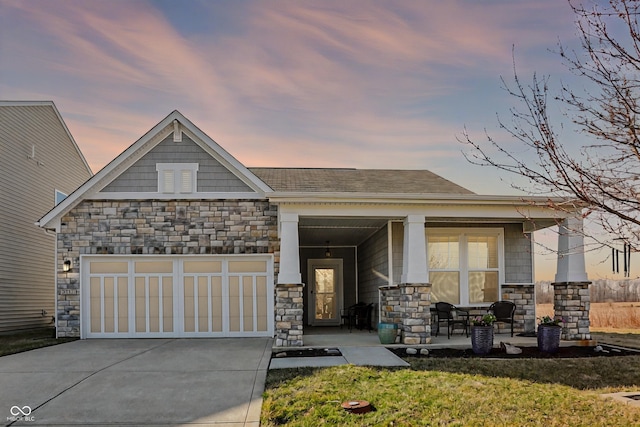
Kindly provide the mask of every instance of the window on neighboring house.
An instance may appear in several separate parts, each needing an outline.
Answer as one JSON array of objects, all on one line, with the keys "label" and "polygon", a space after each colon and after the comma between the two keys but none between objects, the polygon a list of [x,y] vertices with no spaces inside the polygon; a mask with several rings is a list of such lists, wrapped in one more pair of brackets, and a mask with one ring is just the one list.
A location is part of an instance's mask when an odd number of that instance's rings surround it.
[{"label": "window on neighboring house", "polygon": [[429,281],[432,286],[431,298],[433,302],[443,301],[458,305],[478,305],[487,304],[499,300],[499,294],[502,266],[502,256],[503,234],[501,229],[466,229],[462,230],[446,229],[436,230],[427,230],[427,252],[429,275]]},{"label": "window on neighboring house", "polygon": [[158,173],[158,190],[160,193],[173,194],[181,193],[182,194],[193,193],[197,191],[197,179],[198,163],[159,163],[155,165]]},{"label": "window on neighboring house", "polygon": [[68,195],[56,189],[55,192],[55,204],[56,206],[65,199]]}]

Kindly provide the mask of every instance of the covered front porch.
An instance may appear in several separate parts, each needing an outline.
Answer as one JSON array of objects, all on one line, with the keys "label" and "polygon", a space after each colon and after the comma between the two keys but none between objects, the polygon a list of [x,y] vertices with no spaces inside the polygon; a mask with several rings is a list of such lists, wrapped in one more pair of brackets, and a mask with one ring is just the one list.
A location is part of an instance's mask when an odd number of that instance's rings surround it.
[{"label": "covered front porch", "polygon": [[[517,304],[514,332],[534,332],[536,323],[533,268],[533,231],[560,222],[556,314],[567,319],[564,339],[588,339],[588,286],[582,250],[581,220],[574,217],[559,220],[542,208],[535,209],[535,214],[526,218],[510,204],[488,210],[470,217],[469,208],[431,207],[429,216],[413,207],[371,205],[355,207],[351,204],[320,207],[303,205],[281,205],[279,213],[279,234],[281,245],[276,293],[276,347],[331,345],[329,339],[354,339],[357,335],[377,346],[379,342],[375,332],[338,331],[344,309],[357,303],[373,306],[370,322],[374,330],[379,322],[397,323],[400,333],[400,343],[407,345],[436,345],[443,339],[434,337],[431,308],[435,301],[449,301],[460,307],[482,312],[494,301],[508,300]],[[459,263],[453,267],[434,264],[433,260],[442,260],[442,252],[456,246],[457,254],[447,256],[447,262],[453,259]],[[470,261],[471,250],[481,254],[480,260]],[[388,293],[399,293],[393,304],[389,302]],[[447,238],[430,238],[431,234]]]},{"label": "covered front porch", "polygon": [[[366,331],[354,330],[350,333],[346,328],[341,329],[338,327],[307,327],[305,330],[305,338],[304,347],[317,348],[348,346],[357,346],[361,347],[378,346],[394,347],[403,346],[419,348],[471,348],[471,338],[457,331],[448,338],[444,329],[438,337],[432,335],[430,344],[415,345],[395,344],[385,345],[381,344],[376,331],[370,332]],[[510,333],[496,331],[494,343],[497,345],[501,342],[507,342],[516,346],[529,347],[535,347],[537,344],[536,337],[527,337],[516,334],[511,338]],[[563,345],[569,345],[571,341],[564,341]]]}]

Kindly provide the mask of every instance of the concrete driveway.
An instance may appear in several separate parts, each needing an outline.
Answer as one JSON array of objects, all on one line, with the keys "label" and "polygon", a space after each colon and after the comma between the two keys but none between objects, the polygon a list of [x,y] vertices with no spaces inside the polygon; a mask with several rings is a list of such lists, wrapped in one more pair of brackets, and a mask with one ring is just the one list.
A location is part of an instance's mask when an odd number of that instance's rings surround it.
[{"label": "concrete driveway", "polygon": [[267,338],[243,338],[239,339],[171,339],[83,340],[8,356],[0,357],[0,425],[101,425],[110,424],[139,426],[172,425],[258,426],[265,380],[271,354],[272,340]]}]

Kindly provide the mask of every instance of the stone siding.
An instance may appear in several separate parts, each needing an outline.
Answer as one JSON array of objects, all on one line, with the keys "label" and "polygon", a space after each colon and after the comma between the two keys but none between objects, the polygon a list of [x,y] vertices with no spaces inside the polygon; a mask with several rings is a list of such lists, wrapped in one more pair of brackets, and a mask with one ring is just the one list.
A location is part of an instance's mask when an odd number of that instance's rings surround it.
[{"label": "stone siding", "polygon": [[279,256],[279,243],[277,231],[277,207],[266,201],[244,200],[192,201],[188,200],[152,201],[125,200],[121,201],[84,201],[62,218],[57,244],[58,254],[57,269],[62,272],[64,259],[72,259],[72,273],[58,273],[58,325],[58,337],[80,337],[80,298],[79,279],[81,275],[79,257],[83,255],[102,254],[128,255],[137,254],[177,255],[190,254],[275,254],[274,274],[278,274]]}]

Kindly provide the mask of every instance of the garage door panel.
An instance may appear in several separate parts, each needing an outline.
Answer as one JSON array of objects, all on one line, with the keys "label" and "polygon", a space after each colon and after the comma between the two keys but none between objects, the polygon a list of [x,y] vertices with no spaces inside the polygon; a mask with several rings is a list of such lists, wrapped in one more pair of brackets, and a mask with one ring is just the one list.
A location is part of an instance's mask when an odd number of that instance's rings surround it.
[{"label": "garage door panel", "polygon": [[135,324],[135,332],[141,333],[142,332],[146,332],[146,301],[147,297],[146,286],[146,281],[144,277],[135,277],[135,310],[134,314]]},{"label": "garage door panel", "polygon": [[149,277],[148,281],[148,306],[149,314],[148,318],[149,328],[148,327],[149,332],[161,332],[161,315],[160,300],[161,302],[160,293],[160,289],[159,285],[160,281],[158,277]]},{"label": "garage door panel", "polygon": [[266,261],[230,261],[228,269],[229,273],[250,273],[267,272],[267,265]]},{"label": "garage door panel", "polygon": [[184,293],[183,297],[184,301],[184,316],[183,320],[184,324],[184,332],[195,332],[195,294],[194,277],[184,277],[184,288],[183,286]]},{"label": "garage door panel", "polygon": [[210,311],[209,300],[210,302],[209,294],[209,290],[208,277],[198,277],[198,295],[197,299],[198,307],[198,332],[209,332],[209,315]]},{"label": "garage door panel", "polygon": [[228,299],[229,321],[229,332],[240,332],[240,292],[239,277],[230,276],[229,279],[229,295]]},{"label": "garage door panel", "polygon": [[173,282],[173,277],[164,277],[162,284],[162,308],[163,330],[166,332],[170,333],[174,332],[174,311]]},{"label": "garage door panel", "polygon": [[91,332],[96,333],[102,332],[101,324],[102,314],[102,304],[101,297],[102,299],[101,284],[102,280],[98,276],[90,279],[90,310],[91,314],[90,321],[90,328]]},{"label": "garage door panel", "polygon": [[124,258],[105,255],[101,256],[87,256],[83,262],[84,324],[84,337],[133,337],[266,336],[273,333],[273,258],[252,256],[247,260],[232,256],[184,257],[178,256],[140,258],[134,257]]},{"label": "garage door panel", "polygon": [[125,333],[129,332],[129,294],[128,296],[129,288],[129,282],[128,278],[124,277],[119,277],[118,280],[117,297],[118,303],[117,307],[118,313],[118,333]]},{"label": "garage door panel", "polygon": [[91,274],[127,274],[129,270],[129,266],[128,262],[124,261],[118,262],[96,262],[90,264],[90,270]]},{"label": "garage door panel", "polygon": [[199,261],[183,261],[183,270],[185,274],[210,273],[222,273],[222,261],[201,260]]},{"label": "garage door panel", "polygon": [[111,333],[115,332],[115,291],[116,293],[115,285],[115,281],[113,277],[105,277],[103,286],[104,292],[103,299],[104,321],[104,332]]},{"label": "garage door panel", "polygon": [[215,276],[211,278],[211,319],[212,323],[211,332],[223,332],[223,302],[222,281],[222,277]]},{"label": "garage door panel", "polygon": [[265,276],[260,276],[256,278],[256,303],[257,331],[264,332],[268,331],[267,316],[268,301],[267,296],[267,285]]},{"label": "garage door panel", "polygon": [[243,331],[253,331],[254,329],[254,294],[253,277],[244,277],[242,289],[243,293]]}]

